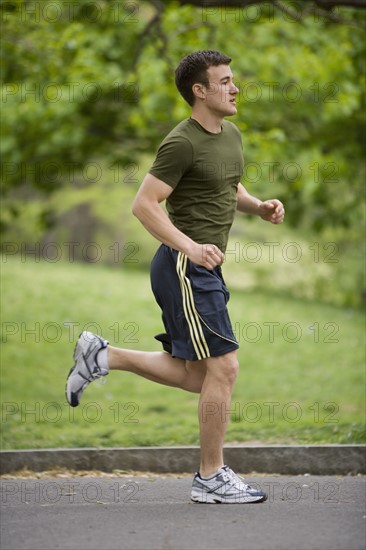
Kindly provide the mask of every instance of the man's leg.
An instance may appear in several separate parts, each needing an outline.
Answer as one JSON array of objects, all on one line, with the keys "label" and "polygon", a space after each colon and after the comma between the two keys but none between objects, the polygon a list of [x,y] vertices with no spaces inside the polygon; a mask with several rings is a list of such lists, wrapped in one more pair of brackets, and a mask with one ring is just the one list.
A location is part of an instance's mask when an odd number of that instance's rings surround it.
[{"label": "man's leg", "polygon": [[262,502],[267,499],[267,495],[260,489],[253,488],[224,463],[223,452],[224,438],[230,413],[231,397],[238,369],[238,363],[235,350],[219,357],[214,357],[203,360],[207,370],[199,402],[200,444],[201,455],[200,466],[200,471],[195,474],[192,485],[191,498],[192,502],[211,503],[239,503]]},{"label": "man's leg", "polygon": [[116,348],[109,345],[108,350],[109,369],[114,370],[120,370],[132,372],[158,383],[179,388],[196,393],[201,393],[198,408],[200,431],[201,459],[200,472],[203,477],[207,477],[216,472],[223,464],[223,446],[226,429],[228,423],[232,392],[238,369],[237,353],[234,351],[219,357],[213,357],[199,361],[187,361],[177,358],[173,358],[166,352],[147,352]]},{"label": "man's leg", "polygon": [[110,370],[119,370],[132,372],[143,377],[158,383],[179,388],[200,394],[205,377],[206,371],[206,367],[203,361],[188,361],[181,359],[172,357],[167,352],[147,352],[124,349],[108,346],[108,361]]},{"label": "man's leg", "polygon": [[266,499],[266,495],[262,491],[254,489],[244,483],[223,461],[223,444],[231,403],[231,396],[238,368],[236,352],[231,352],[219,357],[215,357],[197,361],[188,361],[171,357],[168,353],[158,352],[144,352],[108,347],[108,342],[99,336],[84,331],[80,337],[75,348],[74,355],[75,363],[68,375],[66,386],[66,397],[70,405],[74,407],[78,406],[84,390],[93,380],[107,375],[110,369],[115,370],[129,371],[159,383],[202,394],[199,400],[199,411],[201,454],[200,473],[196,473],[193,480],[191,495],[191,501],[211,503],[222,502],[233,503],[258,502]]},{"label": "man's leg", "polygon": [[233,351],[222,356],[209,358],[202,361],[205,364],[206,374],[202,387],[199,403],[200,442],[201,452],[200,473],[202,477],[208,477],[215,473],[218,469],[224,465],[223,456],[223,452],[224,438],[230,414],[231,397],[238,369],[237,352]]},{"label": "man's leg", "polygon": [[201,454],[200,472],[203,477],[208,477],[213,474],[223,465],[223,450],[224,438],[230,414],[231,396],[238,369],[237,352],[234,351],[218,357],[213,357],[199,361],[186,361],[182,359],[172,357],[166,352],[147,352],[124,349],[108,346],[108,360],[110,369],[133,372],[138,375],[158,383],[179,388],[196,393],[201,393],[198,408]]}]

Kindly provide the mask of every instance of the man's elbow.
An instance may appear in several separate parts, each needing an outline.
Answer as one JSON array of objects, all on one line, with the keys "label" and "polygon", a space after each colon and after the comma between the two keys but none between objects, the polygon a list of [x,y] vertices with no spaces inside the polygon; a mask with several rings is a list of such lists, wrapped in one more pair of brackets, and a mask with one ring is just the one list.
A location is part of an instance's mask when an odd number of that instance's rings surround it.
[{"label": "man's elbow", "polygon": [[144,201],[141,197],[137,196],[134,201],[131,208],[132,212],[132,213],[139,221],[143,223],[144,220],[149,209],[145,199]]},{"label": "man's elbow", "polygon": [[139,220],[142,215],[142,211],[143,209],[141,199],[140,201],[139,197],[136,197],[133,202],[131,210],[133,215],[137,217]]},{"label": "man's elbow", "polygon": [[131,211],[134,216],[138,217],[139,209],[139,205],[137,200],[135,199],[132,204]]}]

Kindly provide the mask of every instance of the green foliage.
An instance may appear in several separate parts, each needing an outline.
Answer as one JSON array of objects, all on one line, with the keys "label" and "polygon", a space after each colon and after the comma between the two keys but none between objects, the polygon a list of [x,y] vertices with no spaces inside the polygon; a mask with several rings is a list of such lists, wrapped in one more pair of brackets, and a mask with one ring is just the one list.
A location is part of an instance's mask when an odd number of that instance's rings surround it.
[{"label": "green foliage", "polygon": [[[347,275],[347,254],[339,265],[341,272],[332,280],[338,287],[328,293],[336,303],[358,304],[363,290],[363,265],[360,259],[363,246],[364,209],[361,199],[364,195],[365,106],[364,33],[360,28],[333,23],[312,15],[297,23],[270,6],[232,10],[178,5],[174,2],[163,2],[160,11],[149,3],[116,1],[45,2],[13,0],[1,4],[3,21],[2,32],[2,187],[5,197],[2,206],[1,228],[4,240],[32,246],[35,241],[94,240],[101,244],[137,242],[151,257],[152,242],[131,218],[130,203],[160,141],[170,129],[191,112],[174,87],[174,69],[181,58],[193,50],[211,48],[222,50],[233,58],[232,67],[239,90],[239,112],[233,120],[241,130],[246,167],[243,182],[252,193],[262,198],[278,197],[286,204],[286,224],[296,228],[306,241],[334,242],[352,256],[352,271]],[[344,10],[348,20],[355,16],[355,10]],[[321,284],[314,296],[318,299],[324,295]]]},{"label": "green foliage", "polygon": [[[137,94],[135,83],[130,79],[131,59],[141,25],[138,19],[130,23],[126,4],[118,3],[121,25],[116,24],[115,3],[99,2],[101,17],[94,23],[93,13],[87,13],[97,5],[84,0],[74,4],[71,12],[67,10],[64,2],[60,0],[54,2],[7,2],[2,7],[5,22],[3,26],[3,53],[2,96],[5,106],[2,122],[2,155],[7,168],[3,182],[6,188],[26,183],[50,191],[58,187],[61,174],[65,174],[66,181],[71,168],[81,168],[95,153],[109,155],[111,148],[118,148],[118,142],[133,138],[132,128],[128,123],[130,104],[136,102]],[[116,151],[111,157],[123,159],[126,154]]]}]

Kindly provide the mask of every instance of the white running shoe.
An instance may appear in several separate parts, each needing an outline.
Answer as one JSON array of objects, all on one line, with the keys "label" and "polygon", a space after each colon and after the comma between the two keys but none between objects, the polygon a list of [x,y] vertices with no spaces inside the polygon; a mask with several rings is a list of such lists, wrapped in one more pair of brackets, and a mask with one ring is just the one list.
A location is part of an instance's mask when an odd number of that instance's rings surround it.
[{"label": "white running shoe", "polygon": [[206,479],[202,478],[198,472],[194,476],[192,487],[191,498],[192,502],[209,503],[231,503],[236,504],[240,503],[261,502],[267,500],[267,495],[263,491],[255,489],[244,483],[243,479],[236,474],[227,466],[222,466],[217,473]]},{"label": "white running shoe", "polygon": [[69,404],[73,407],[78,406],[83,392],[90,383],[94,380],[109,374],[109,370],[107,358],[107,345],[110,343],[99,336],[84,330],[80,335],[75,347],[73,358],[75,362],[68,375],[66,385],[66,397]]}]

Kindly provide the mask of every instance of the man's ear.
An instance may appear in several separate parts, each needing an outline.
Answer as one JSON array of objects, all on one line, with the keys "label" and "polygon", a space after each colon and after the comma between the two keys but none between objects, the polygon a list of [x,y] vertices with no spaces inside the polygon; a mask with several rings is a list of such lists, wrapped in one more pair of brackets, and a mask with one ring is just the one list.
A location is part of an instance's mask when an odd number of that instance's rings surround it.
[{"label": "man's ear", "polygon": [[200,99],[203,100],[206,98],[206,89],[204,85],[200,83],[196,83],[192,86],[192,90],[195,97]]}]

